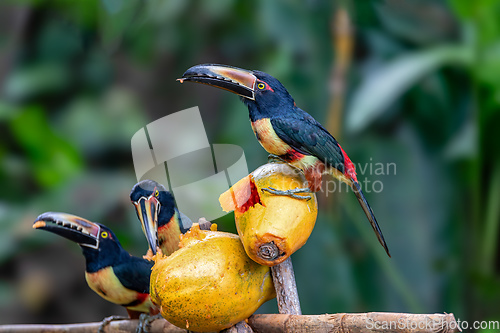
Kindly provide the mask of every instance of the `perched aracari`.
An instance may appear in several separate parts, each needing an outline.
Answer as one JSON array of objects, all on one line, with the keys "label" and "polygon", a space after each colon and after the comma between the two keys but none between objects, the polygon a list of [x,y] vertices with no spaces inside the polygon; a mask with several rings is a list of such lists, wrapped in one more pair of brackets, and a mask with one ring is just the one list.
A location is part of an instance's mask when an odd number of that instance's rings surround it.
[{"label": "perched aracari", "polygon": [[33,228],[46,230],[61,236],[79,244],[86,260],[85,276],[89,287],[105,300],[125,307],[131,319],[138,319],[141,313],[152,314],[158,313],[157,309],[150,300],[149,289],[151,270],[154,262],[133,256],[123,249],[115,234],[108,228],[101,224],[89,221],[77,216],[64,213],[47,212],[39,216],[34,223]]},{"label": "perched aracari", "polygon": [[389,256],[389,252],[383,236],[374,214],[365,197],[357,180],[355,168],[352,162],[333,136],[315,119],[296,105],[293,99],[286,89],[277,79],[266,73],[259,71],[251,71],[224,65],[210,64],[204,64],[191,67],[183,75],[179,82],[189,81],[200,83],[224,89],[239,95],[244,103],[248,108],[252,128],[259,142],[266,151],[299,168],[304,172],[310,189],[295,189],[287,191],[278,191],[272,188],[266,189],[270,192],[279,195],[288,195],[301,199],[295,193],[318,191],[321,187],[321,179],[323,174],[330,174],[351,186],[358,200],[374,230],[379,241]]},{"label": "perched aracari", "polygon": [[142,180],[131,189],[130,198],[133,203],[142,226],[143,231],[148,241],[151,250],[155,255],[157,245],[164,255],[169,255],[178,249],[179,238],[180,234],[188,231],[192,224],[191,220],[177,209],[174,198],[170,192],[166,190],[164,186],[152,180]]}]

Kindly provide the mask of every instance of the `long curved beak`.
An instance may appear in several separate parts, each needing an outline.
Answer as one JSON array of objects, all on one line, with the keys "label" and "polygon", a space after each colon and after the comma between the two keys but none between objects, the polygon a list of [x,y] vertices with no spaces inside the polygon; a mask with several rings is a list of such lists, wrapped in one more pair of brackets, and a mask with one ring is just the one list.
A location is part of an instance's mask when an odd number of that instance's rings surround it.
[{"label": "long curved beak", "polygon": [[39,215],[33,225],[33,229],[40,229],[49,231],[75,242],[82,246],[90,247],[96,249],[99,247],[99,239],[100,227],[98,224],[77,216],[69,214],[57,212],[49,212]]},{"label": "long curved beak", "polygon": [[153,196],[147,197],[149,198],[142,197],[136,202],[133,203],[135,207],[138,217],[141,223],[142,229],[147,239],[149,246],[154,254],[156,254],[157,242],[158,217],[160,209],[160,202]]},{"label": "long curved beak", "polygon": [[194,66],[188,69],[178,81],[182,83],[185,81],[201,83],[227,90],[248,99],[255,100],[255,83],[257,79],[253,72],[248,70],[238,68],[225,65],[211,64],[204,64]]}]

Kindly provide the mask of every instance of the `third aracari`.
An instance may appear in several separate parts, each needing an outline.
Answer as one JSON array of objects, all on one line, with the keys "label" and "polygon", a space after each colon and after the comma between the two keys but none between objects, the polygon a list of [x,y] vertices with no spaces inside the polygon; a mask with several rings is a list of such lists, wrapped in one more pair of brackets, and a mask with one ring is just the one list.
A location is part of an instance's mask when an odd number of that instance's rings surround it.
[{"label": "third aracari", "polygon": [[80,245],[86,261],[85,277],[89,287],[105,300],[125,307],[131,319],[138,319],[141,313],[152,314],[158,313],[157,309],[150,300],[149,289],[151,270],[154,262],[133,256],[124,250],[113,232],[105,226],[74,215],[63,213],[48,212],[39,216],[34,223],[33,228],[49,231],[68,239]]},{"label": "third aracari", "polygon": [[243,102],[248,108],[252,128],[258,141],[266,151],[303,170],[310,188],[284,191],[278,191],[273,188],[265,189],[269,192],[279,195],[287,195],[298,198],[294,193],[300,193],[320,190],[322,174],[330,174],[351,186],[370,223],[386,253],[390,256],[388,248],[374,214],[363,193],[357,179],[354,165],[334,137],[317,121],[310,115],[298,107],[285,87],[277,79],[266,73],[255,70],[251,71],[224,65],[210,64],[204,64],[191,67],[183,75],[179,82],[189,81],[201,83],[227,90],[240,96]]}]

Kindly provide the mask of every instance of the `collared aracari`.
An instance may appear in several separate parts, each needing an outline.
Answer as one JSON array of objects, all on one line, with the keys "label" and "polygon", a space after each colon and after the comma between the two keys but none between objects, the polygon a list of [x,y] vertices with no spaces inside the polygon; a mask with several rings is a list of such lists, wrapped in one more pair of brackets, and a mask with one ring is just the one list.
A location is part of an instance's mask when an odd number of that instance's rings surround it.
[{"label": "collared aracari", "polygon": [[303,171],[309,184],[309,189],[295,189],[287,191],[278,191],[272,188],[265,190],[278,195],[287,195],[298,198],[295,193],[321,190],[321,179],[323,174],[330,174],[351,186],[359,202],[374,230],[380,243],[390,257],[389,251],[380,228],[374,214],[363,193],[357,179],[354,165],[336,140],[322,125],[306,112],[296,106],[294,100],[283,85],[275,78],[268,74],[257,70],[252,71],[224,65],[210,64],[204,64],[191,67],[178,79],[181,83],[185,81],[201,83],[227,90],[240,96],[244,104],[248,107],[251,125],[257,139],[265,150]]},{"label": "collared aracari", "polygon": [[142,313],[151,314],[157,314],[158,310],[150,300],[149,289],[151,270],[154,262],[133,256],[123,249],[115,234],[105,226],[71,214],[52,212],[48,212],[38,216],[32,228],[49,231],[77,243],[81,248],[86,261],[85,277],[89,287],[105,300],[125,307],[131,319],[138,319]]},{"label": "collared aracari", "polygon": [[169,255],[179,248],[180,234],[188,231],[192,224],[191,220],[177,209],[174,198],[170,192],[166,190],[163,185],[152,180],[142,180],[131,189],[130,198],[135,208],[144,233],[148,241],[151,250],[155,255],[157,246],[159,247],[164,255]]}]

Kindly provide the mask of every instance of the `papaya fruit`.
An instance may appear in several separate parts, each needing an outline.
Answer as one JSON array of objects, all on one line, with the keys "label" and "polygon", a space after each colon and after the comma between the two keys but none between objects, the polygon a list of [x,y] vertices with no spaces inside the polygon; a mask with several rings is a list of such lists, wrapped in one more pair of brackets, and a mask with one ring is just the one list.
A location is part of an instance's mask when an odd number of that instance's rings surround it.
[{"label": "papaya fruit", "polygon": [[167,257],[159,253],[154,257],[155,263],[153,267],[150,282],[150,293],[152,301],[158,306],[163,317],[176,326],[198,332],[206,332],[217,331],[227,328],[249,317],[265,302],[275,297],[275,292],[270,269],[254,262],[247,256],[238,235],[212,230],[200,230],[199,225],[195,224],[185,235],[181,235],[180,249]]},{"label": "papaya fruit", "polygon": [[298,188],[307,188],[307,182],[302,171],[286,163],[278,162],[271,162],[260,167],[234,185],[220,196],[219,201],[223,210],[227,212],[234,210],[236,227],[246,252],[249,257],[259,264],[273,266],[282,262],[306,243],[314,227],[317,216],[317,201],[314,193],[296,193],[295,195],[303,198],[294,198],[289,196],[277,195],[266,190],[270,188],[283,191],[292,190]]}]

